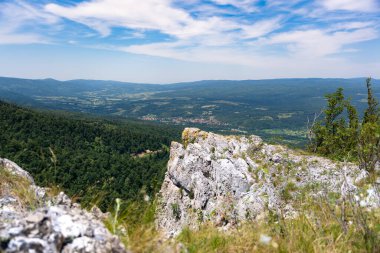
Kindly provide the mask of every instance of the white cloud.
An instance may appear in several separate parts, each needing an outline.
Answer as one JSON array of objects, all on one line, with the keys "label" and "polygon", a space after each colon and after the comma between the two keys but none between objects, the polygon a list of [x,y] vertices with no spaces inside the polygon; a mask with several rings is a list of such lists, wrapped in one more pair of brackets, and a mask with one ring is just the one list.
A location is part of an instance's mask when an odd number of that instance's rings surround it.
[{"label": "white cloud", "polygon": [[341,52],[344,46],[360,42],[374,39],[378,37],[378,34],[376,30],[371,28],[365,28],[363,29],[359,29],[352,31],[340,31],[330,32],[318,29],[296,31],[274,35],[263,43],[270,44],[287,44],[290,52],[297,55],[302,55],[308,57],[321,57],[339,53]]},{"label": "white cloud", "polygon": [[[56,4],[49,4],[44,8],[51,13],[86,25],[96,30],[105,37],[111,34],[112,27],[122,27],[141,30],[157,30],[165,34],[181,39],[194,39],[206,41],[205,37],[209,37],[208,41],[217,39],[215,43],[219,45],[221,37],[229,37],[228,33],[233,30],[244,29],[247,36],[255,32],[254,29],[261,30],[257,33],[263,34],[271,31],[269,26],[263,23],[264,28],[258,27],[251,27],[240,23],[216,16],[212,16],[203,18],[195,18],[191,16],[183,9],[173,7],[171,0],[125,0],[121,1],[117,0],[99,0],[81,3],[75,6],[67,7],[60,6]],[[235,1],[243,5],[248,4],[248,1]],[[270,26],[275,27],[272,20]],[[228,2],[224,0],[220,1],[218,2]]]},{"label": "white cloud", "polygon": [[[202,63],[221,64],[226,64],[231,66],[240,66],[241,70],[245,69],[245,74],[237,73],[220,73],[212,78],[219,79],[223,76],[228,75],[230,79],[274,78],[293,77],[353,77],[369,75],[368,71],[374,71],[380,64],[368,62],[367,63],[359,62],[361,63],[349,62],[343,58],[335,57],[326,57],[297,54],[289,55],[272,55],[268,54],[264,51],[260,51],[260,48],[244,47],[194,47],[189,49],[183,50],[183,45],[176,43],[155,43],[147,45],[138,45],[118,49],[126,52],[175,59],[182,61]],[[192,77],[194,80],[198,77]]]},{"label": "white cloud", "polygon": [[275,18],[273,19],[264,20],[256,22],[252,25],[246,25],[242,26],[243,34],[243,38],[258,38],[262,36],[266,35],[280,28],[281,26],[281,19],[279,18]]},{"label": "white cloud", "polygon": [[343,23],[338,23],[332,26],[331,29],[336,30],[349,30],[365,28],[371,27],[375,27],[375,23],[373,22],[345,22]]},{"label": "white cloud", "polygon": [[34,34],[29,34],[25,33],[21,34],[13,33],[7,33],[0,31],[0,45],[3,44],[30,44],[37,43],[41,44],[48,43],[47,39],[41,36]]},{"label": "white cloud", "polygon": [[351,11],[358,12],[373,12],[377,11],[379,7],[377,1],[378,0],[321,0],[320,2],[324,8],[325,8],[330,11],[339,10]]},{"label": "white cloud", "polygon": [[[346,47],[359,42],[371,40],[378,37],[377,31],[362,24],[340,24],[340,28],[364,27],[348,31],[339,29],[331,30],[312,29],[278,33],[274,35],[251,42],[244,43],[237,46],[233,44],[222,45],[217,47],[203,44],[192,44],[188,41],[184,41],[157,43],[116,48],[119,50],[131,53],[155,56],[175,59],[185,61],[232,64],[253,67],[258,67],[262,64],[270,65],[271,61],[274,65],[280,62],[287,64],[296,59],[298,64],[311,61],[322,62],[326,62],[328,59],[337,58],[336,54],[347,52],[354,52],[354,49]],[[276,45],[285,46],[287,50],[282,50],[282,54],[270,54],[267,48]]]},{"label": "white cloud", "polygon": [[[191,40],[193,43],[221,45],[230,43],[242,38],[255,38],[269,33],[279,28],[280,23],[278,18],[274,19],[264,20],[251,24],[234,19],[234,20],[217,16],[211,16],[194,18],[183,9],[173,7],[171,0],[125,0],[121,1],[117,0],[98,0],[80,3],[74,6],[66,7],[55,4],[49,4],[45,6],[45,10],[58,16],[73,20],[86,25],[96,30],[103,36],[109,36],[113,27],[122,27],[144,31],[145,30],[156,30],[180,40]],[[217,0],[221,3],[229,3],[239,5],[251,4],[255,1],[243,1]]]},{"label": "white cloud", "polygon": [[17,0],[13,2],[8,2],[0,3],[0,14],[1,12],[0,18],[1,22],[2,22],[8,26],[14,27],[24,25],[29,21],[31,23],[35,25],[38,24],[42,24],[49,25],[57,23],[59,19],[58,17],[42,11],[36,7],[24,1]]},{"label": "white cloud", "polygon": [[41,11],[35,7],[23,1],[16,1],[12,3],[7,2],[3,3],[0,3],[0,44],[19,44],[42,43],[48,43],[49,39],[42,35],[38,33],[32,31],[41,25],[44,26],[50,26],[57,23],[59,19],[55,16]]},{"label": "white cloud", "polygon": [[[353,52],[354,48],[346,48],[352,44],[377,38],[378,35],[376,29],[371,27],[374,23],[366,21],[360,21],[342,22],[330,25],[326,28],[307,27],[275,33],[286,21],[286,17],[280,16],[265,19],[259,18],[249,24],[247,19],[228,18],[222,15],[193,16],[185,9],[180,8],[177,2],[174,6],[172,0],[96,0],[92,0],[71,6],[62,6],[55,4],[49,4],[45,6],[45,10],[51,13],[86,25],[96,30],[103,36],[111,36],[113,27],[122,27],[132,29],[141,34],[148,30],[156,30],[172,37],[170,41],[164,41],[152,43],[118,47],[110,46],[115,49],[131,53],[170,58],[185,61],[235,64],[258,67],[258,63],[274,61],[285,61],[286,57],[296,58],[298,60],[323,59],[344,52]],[[255,6],[256,0],[213,0],[220,5],[227,4],[242,8],[246,6]],[[286,48],[274,58],[266,55],[274,45]],[[300,0],[293,0],[290,4],[297,4]],[[196,4],[200,1],[194,0],[191,4]],[[216,11],[215,7],[207,10]],[[272,7],[277,6],[272,2]]]},{"label": "white cloud", "polygon": [[98,0],[83,2],[75,6],[70,7],[66,7],[55,4],[49,4],[45,6],[45,10],[58,16],[73,20],[77,22],[85,24],[100,32],[104,36],[110,35],[112,27],[126,27],[134,29],[141,29],[158,30],[168,34],[177,34],[193,20],[186,11],[171,7],[169,0],[146,0],[142,1],[134,0]]},{"label": "white cloud", "polygon": [[155,43],[143,45],[137,45],[126,47],[118,48],[118,50],[131,53],[155,56],[169,58],[184,61],[196,62],[211,63],[234,64],[241,65],[252,66],[253,59],[247,56],[251,54],[248,48],[220,47],[199,46],[195,47],[190,47],[186,44],[176,42],[174,43]]},{"label": "white cloud", "polygon": [[240,9],[246,12],[251,12],[258,11],[258,7],[256,5],[258,1],[259,0],[211,0],[214,2],[220,5],[231,5]]},{"label": "white cloud", "polygon": [[[72,26],[65,19],[80,23],[94,30],[92,44],[87,47],[119,50],[130,53],[169,58],[189,62],[228,64],[247,67],[259,71],[277,70],[279,75],[283,73],[293,73],[296,77],[298,69],[301,73],[309,73],[313,67],[329,74],[327,65],[340,64],[342,70],[347,70],[349,65],[343,53],[357,52],[361,49],[354,44],[378,38],[378,18],[373,20],[374,13],[357,14],[356,11],[371,12],[376,7],[375,0],[322,0],[306,2],[299,0],[280,1],[268,0],[265,7],[258,7],[257,0],[88,0],[69,5],[61,5],[57,2],[44,5],[31,5],[24,1],[15,0],[14,2],[0,3],[0,44],[49,43],[48,34],[59,25],[66,26],[68,32],[72,35]],[[64,43],[85,47],[83,39],[86,29],[71,36],[59,38]],[[150,37],[149,31],[157,31],[165,36]],[[139,44],[124,46],[119,46],[123,40]],[[225,8],[224,4],[237,7],[235,8]],[[348,12],[332,12],[335,10],[348,10]],[[112,32],[116,27],[118,32]],[[47,30],[40,29],[47,26]],[[98,45],[95,41],[101,41]]]}]

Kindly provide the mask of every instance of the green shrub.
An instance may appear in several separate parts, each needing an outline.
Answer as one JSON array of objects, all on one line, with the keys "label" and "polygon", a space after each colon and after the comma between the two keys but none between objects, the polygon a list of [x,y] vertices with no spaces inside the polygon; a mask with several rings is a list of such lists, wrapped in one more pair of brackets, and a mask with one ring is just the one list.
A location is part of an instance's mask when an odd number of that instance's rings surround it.
[{"label": "green shrub", "polygon": [[378,103],[373,94],[371,83],[371,78],[367,78],[367,91],[368,95],[367,100],[368,105],[361,123],[359,121],[357,111],[355,107],[351,105],[350,101],[344,98],[343,90],[341,87],[334,93],[326,95],[327,101],[327,108],[323,111],[324,119],[314,122],[310,130],[310,139],[309,150],[335,159],[342,160],[359,161],[361,167],[372,173],[374,171],[375,165],[379,160],[380,146],[380,117]]}]

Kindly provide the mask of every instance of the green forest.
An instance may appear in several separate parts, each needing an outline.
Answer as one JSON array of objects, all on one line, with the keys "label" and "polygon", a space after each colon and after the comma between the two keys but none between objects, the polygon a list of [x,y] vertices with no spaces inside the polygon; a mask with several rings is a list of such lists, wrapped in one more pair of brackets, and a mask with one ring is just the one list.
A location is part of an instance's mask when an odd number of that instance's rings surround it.
[{"label": "green forest", "polygon": [[[0,157],[7,158],[14,161],[31,173],[38,185],[56,187],[64,191],[84,205],[97,204],[105,211],[116,198],[122,198],[126,200],[136,200],[141,198],[144,193],[151,197],[159,190],[163,180],[169,155],[170,141],[179,139],[181,130],[177,128],[124,120],[102,119],[90,117],[49,112],[35,111],[0,101]],[[145,154],[145,150],[158,151]]]}]

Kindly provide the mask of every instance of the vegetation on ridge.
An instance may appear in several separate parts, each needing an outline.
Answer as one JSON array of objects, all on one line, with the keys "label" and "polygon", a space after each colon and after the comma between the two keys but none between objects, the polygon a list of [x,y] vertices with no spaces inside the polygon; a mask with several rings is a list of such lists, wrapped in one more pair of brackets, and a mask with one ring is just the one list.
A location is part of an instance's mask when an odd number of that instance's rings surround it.
[{"label": "vegetation on ridge", "polygon": [[322,120],[314,122],[310,130],[310,141],[309,149],[317,153],[333,158],[341,160],[347,160],[358,161],[360,166],[370,172],[374,171],[376,163],[379,161],[380,145],[380,109],[377,101],[373,93],[371,83],[371,77],[366,80],[367,88],[367,107],[364,113],[363,120],[359,120],[357,109],[351,104],[349,99],[345,99],[342,88],[338,88],[336,92],[331,94],[326,95],[327,102],[327,106],[323,112],[324,116]]},{"label": "vegetation on ridge", "polygon": [[5,196],[9,195],[16,196],[18,200],[23,206],[31,208],[36,208],[38,204],[38,200],[36,198],[35,193],[31,187],[31,182],[27,179],[14,174],[0,166],[0,196]]},{"label": "vegetation on ridge", "polygon": [[[75,198],[83,204],[90,204],[94,201],[104,210],[118,197],[128,200],[135,200],[143,193],[152,197],[160,188],[166,168],[169,152],[167,148],[172,140],[179,138],[180,131],[174,128],[132,122],[128,123],[113,122],[109,120],[84,118],[80,119],[44,112],[39,112],[0,102],[0,157],[11,159],[30,172],[39,186],[58,186],[71,196]],[[143,155],[146,150],[157,151]]]},{"label": "vegetation on ridge", "polygon": [[277,215],[271,214],[264,220],[259,220],[247,223],[238,228],[226,232],[207,224],[202,227],[199,231],[193,231],[185,228],[177,238],[177,242],[182,242],[189,253],[202,252],[238,253],[239,252],[282,252],[297,253],[312,252],[319,253],[324,252],[328,253],[349,252],[380,252],[380,246],[378,242],[380,239],[380,212],[365,212],[357,203],[350,201],[337,202],[337,206],[333,201],[322,199],[318,201],[312,201],[303,199],[298,208],[300,213],[297,217],[285,219]]}]

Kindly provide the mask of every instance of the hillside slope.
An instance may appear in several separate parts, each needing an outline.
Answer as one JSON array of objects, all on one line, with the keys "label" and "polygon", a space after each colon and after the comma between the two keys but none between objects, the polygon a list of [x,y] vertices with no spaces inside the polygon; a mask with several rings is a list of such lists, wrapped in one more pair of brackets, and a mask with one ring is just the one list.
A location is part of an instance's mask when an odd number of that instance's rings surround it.
[{"label": "hillside slope", "polygon": [[[151,196],[160,188],[168,158],[168,152],[167,148],[172,140],[178,138],[179,133],[178,129],[132,122],[120,122],[94,118],[75,118],[47,112],[39,112],[0,102],[0,157],[6,157],[27,168],[39,185],[46,186],[54,185],[62,188],[71,196],[76,196],[83,204],[99,200],[100,206],[104,209],[116,198],[135,199],[140,197],[139,193],[143,190],[147,194]],[[156,151],[149,154],[144,154],[147,150]]]}]

